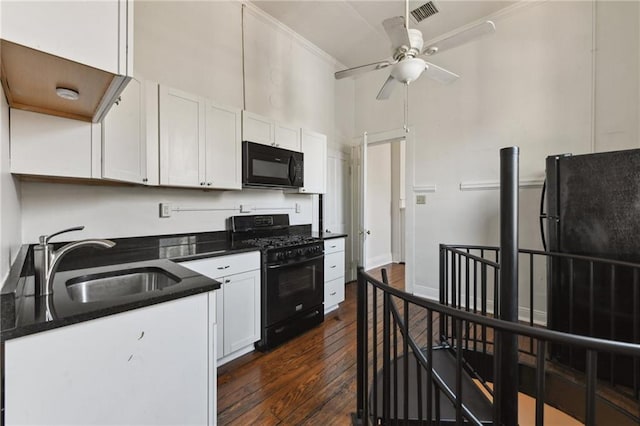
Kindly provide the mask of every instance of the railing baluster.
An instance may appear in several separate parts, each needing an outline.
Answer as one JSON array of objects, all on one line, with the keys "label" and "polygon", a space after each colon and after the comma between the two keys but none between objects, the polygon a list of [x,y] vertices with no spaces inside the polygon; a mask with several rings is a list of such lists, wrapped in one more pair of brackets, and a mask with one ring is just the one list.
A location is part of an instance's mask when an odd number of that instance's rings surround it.
[{"label": "railing baluster", "polygon": [[435,392],[434,401],[435,409],[436,425],[440,426],[441,422],[441,406],[440,395],[440,391],[438,386],[435,386],[434,390]]},{"label": "railing baluster", "polygon": [[594,265],[591,260],[589,263],[589,335],[593,337],[594,329],[594,311],[595,307],[594,292]]},{"label": "railing baluster", "polygon": [[461,256],[462,255],[458,254],[457,268],[457,274],[458,278],[457,281],[458,288],[457,292],[458,298],[456,304],[457,309],[462,307],[462,261]]},{"label": "railing baluster", "polygon": [[586,398],[586,405],[585,426],[595,426],[596,414],[596,397],[597,375],[597,351],[588,349],[586,356],[586,371],[587,375]]},{"label": "railing baluster", "polygon": [[399,413],[398,408],[399,404],[398,385],[398,334],[397,336],[398,325],[397,320],[393,316],[394,331],[393,336],[394,346],[393,344],[394,360],[393,364],[394,368],[394,424],[398,425],[399,417]]},{"label": "railing baluster", "polygon": [[[611,265],[610,286],[610,333],[609,340],[615,340],[615,301],[616,273],[615,265]],[[609,354],[610,358],[610,383],[613,387],[615,384],[614,366],[615,364],[615,353]]]},{"label": "railing baluster", "polygon": [[[638,269],[634,267],[633,274],[633,327],[634,343],[640,343],[640,286]],[[633,386],[635,398],[640,400],[640,357],[633,357],[633,371],[634,375],[633,380]]]},{"label": "railing baluster", "polygon": [[407,424],[409,419],[409,415],[408,411],[409,407],[408,403],[409,401],[408,394],[409,396],[409,377],[408,373],[409,365],[408,361],[409,359],[409,347],[408,343],[409,325],[409,302],[406,300],[404,300],[403,309],[404,307],[404,321],[405,333],[403,337],[403,359],[404,363],[403,367],[404,373],[404,394],[403,392],[404,400],[404,416],[405,424]]},{"label": "railing baluster", "polygon": [[[390,417],[390,337],[390,293],[384,291],[383,310],[383,420],[384,424],[388,424]],[[388,283],[386,275],[386,270],[383,269],[383,282]]]},{"label": "railing baluster", "polygon": [[[481,269],[482,273],[481,280],[481,312],[483,316],[487,316],[487,265],[482,263]],[[482,350],[483,354],[487,354],[487,327],[483,324],[481,328],[482,342]]]},{"label": "railing baluster", "polygon": [[[529,266],[530,270],[529,279],[529,325],[533,326],[534,324],[534,280],[534,258],[532,252],[529,256]],[[530,337],[530,352],[533,352],[533,337]]]},{"label": "railing baluster", "polygon": [[372,398],[372,417],[376,423],[379,418],[378,401],[378,360],[377,362],[378,344],[377,338],[378,330],[377,305],[378,293],[378,288],[373,285],[372,300],[372,358],[373,372],[372,385],[373,389]]},{"label": "railing baluster", "polygon": [[462,414],[462,349],[461,341],[462,331],[462,321],[458,319],[454,320],[456,331],[458,337],[456,341],[456,397],[455,402],[456,420],[456,425],[461,426],[463,421]]},{"label": "railing baluster", "polygon": [[433,416],[432,401],[433,396],[432,394],[434,385],[432,372],[433,366],[433,328],[432,324],[433,320],[433,311],[428,308],[427,313],[428,326],[427,331],[427,355],[428,365],[426,378],[427,386],[427,424],[432,425]]},{"label": "railing baluster", "polygon": [[422,393],[422,367],[417,357],[415,359],[416,367],[417,375],[416,373],[417,385],[417,411],[418,409],[417,415],[418,415],[417,419],[419,424],[421,424],[423,419],[423,413],[422,402],[423,398]]},{"label": "railing baluster", "polygon": [[[569,332],[573,334],[574,324],[573,326],[574,310],[574,266],[573,259],[569,258],[569,277],[570,275],[569,284]],[[573,348],[570,344],[569,349],[569,365],[573,365]],[[561,265],[563,259],[559,259],[558,263]]]},{"label": "railing baluster", "polygon": [[545,358],[546,350],[545,341],[538,339],[537,343],[536,366],[536,397],[535,420],[536,426],[544,426],[544,411],[545,389]]},{"label": "railing baluster", "polygon": [[[477,314],[477,275],[478,267],[477,262],[474,258],[473,265],[474,284],[473,297],[473,312]],[[473,341],[474,341],[473,350],[477,352],[477,327],[474,322],[474,326]]]}]

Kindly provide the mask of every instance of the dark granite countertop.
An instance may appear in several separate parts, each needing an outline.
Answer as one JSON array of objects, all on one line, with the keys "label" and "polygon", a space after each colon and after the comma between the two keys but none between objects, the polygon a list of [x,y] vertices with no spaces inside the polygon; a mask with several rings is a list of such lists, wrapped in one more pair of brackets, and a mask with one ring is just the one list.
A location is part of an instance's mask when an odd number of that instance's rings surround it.
[{"label": "dark granite countertop", "polygon": [[[256,250],[255,247],[240,243],[232,244],[226,231],[204,233],[112,239],[117,245],[109,249],[85,247],[70,252],[61,261],[53,283],[53,296],[35,296],[32,251],[32,246],[23,245],[0,292],[0,342],[14,338],[160,303],[220,288],[220,283],[181,266],[178,262]],[[149,267],[162,269],[179,278],[180,282],[162,289],[104,301],[85,303],[72,300],[66,288],[67,281],[76,277],[98,273]],[[65,243],[55,243],[56,250]]]},{"label": "dark granite countertop", "polygon": [[[35,333],[192,295],[217,289],[221,284],[181,266],[178,262],[257,250],[254,246],[236,242],[232,242],[228,231],[110,239],[117,244],[109,249],[85,247],[69,252],[62,260],[54,277],[53,296],[34,296],[34,285],[32,247],[27,244],[22,247],[0,292],[0,341]],[[107,301],[83,303],[72,300],[66,288],[66,282],[75,277],[96,273],[137,268],[157,267],[168,271],[181,279],[180,283],[160,290],[123,297]],[[296,226],[297,232],[310,233],[314,237],[322,239],[345,238],[347,234],[311,232],[310,225]],[[54,249],[58,248],[66,243],[54,243]]]}]

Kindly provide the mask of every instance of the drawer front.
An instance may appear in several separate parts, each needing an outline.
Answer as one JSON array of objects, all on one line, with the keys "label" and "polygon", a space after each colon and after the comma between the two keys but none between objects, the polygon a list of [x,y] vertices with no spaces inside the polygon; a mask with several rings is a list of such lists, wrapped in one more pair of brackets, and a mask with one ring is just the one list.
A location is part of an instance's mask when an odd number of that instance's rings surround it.
[{"label": "drawer front", "polygon": [[214,279],[236,274],[252,270],[260,269],[260,252],[251,252],[231,255],[214,257],[179,263],[183,266],[210,278]]},{"label": "drawer front", "polygon": [[325,308],[331,307],[336,305],[344,301],[345,293],[345,288],[344,279],[340,278],[333,280],[325,283],[324,298],[324,302]]},{"label": "drawer front", "polygon": [[337,252],[335,253],[325,254],[324,263],[324,278],[325,282],[327,282],[339,278],[344,278],[345,270],[344,252]]},{"label": "drawer front", "polygon": [[345,249],[345,239],[343,238],[338,238],[334,239],[326,240],[324,242],[324,248],[325,254],[337,252],[346,250]]}]

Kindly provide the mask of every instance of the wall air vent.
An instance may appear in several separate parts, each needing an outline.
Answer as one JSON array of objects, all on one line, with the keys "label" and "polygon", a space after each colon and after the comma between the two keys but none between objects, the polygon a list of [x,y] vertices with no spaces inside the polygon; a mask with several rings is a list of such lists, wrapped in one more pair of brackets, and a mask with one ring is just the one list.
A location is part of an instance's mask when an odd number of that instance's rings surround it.
[{"label": "wall air vent", "polygon": [[439,12],[439,11],[436,5],[433,1],[430,1],[413,10],[410,13],[414,19],[416,23],[418,23],[435,14]]}]

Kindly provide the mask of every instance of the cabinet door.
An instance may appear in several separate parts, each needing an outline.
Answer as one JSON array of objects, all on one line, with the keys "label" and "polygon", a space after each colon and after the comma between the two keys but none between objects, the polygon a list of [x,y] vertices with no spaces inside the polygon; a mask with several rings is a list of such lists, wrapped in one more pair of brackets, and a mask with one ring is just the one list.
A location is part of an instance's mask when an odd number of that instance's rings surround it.
[{"label": "cabinet door", "polygon": [[301,151],[300,128],[279,123],[275,123],[275,146],[285,149],[296,151]]},{"label": "cabinet door", "polygon": [[[99,177],[99,170],[94,177],[93,165],[96,159],[98,167],[100,162],[100,132],[93,132],[101,125],[15,109],[10,109],[10,125],[11,173],[62,177],[85,178]],[[96,138],[98,143],[93,144]]]},{"label": "cabinet door", "polygon": [[131,3],[125,0],[98,1],[97,2],[61,1],[3,1],[1,18],[2,38],[35,49],[116,74],[129,75],[133,65],[127,63],[127,49],[133,50],[132,36],[133,32],[131,24],[133,11]]},{"label": "cabinet door", "polygon": [[224,290],[224,352],[225,356],[252,344],[260,339],[260,271],[256,270],[244,273],[226,277],[223,284]]},{"label": "cabinet door", "polygon": [[146,140],[142,117],[144,113],[143,102],[143,87],[140,81],[132,79],[123,92],[119,101],[115,103],[102,123],[102,178],[137,183],[146,183]]},{"label": "cabinet door", "polygon": [[305,193],[324,194],[326,190],[327,162],[327,140],[326,135],[302,129],[302,151],[304,155],[304,187],[299,190]]},{"label": "cabinet door", "polygon": [[205,171],[204,102],[200,97],[161,85],[159,95],[160,152],[160,184],[174,186],[201,187],[205,185]]},{"label": "cabinet door", "polygon": [[241,172],[242,162],[241,135],[241,110],[220,106],[207,101],[205,118],[206,124],[206,185],[209,187],[227,189],[242,189]]},{"label": "cabinet door", "polygon": [[242,111],[242,141],[249,141],[261,144],[270,145],[274,144],[274,133],[275,129],[274,124],[271,119],[246,111]]},{"label": "cabinet door", "polygon": [[25,424],[206,424],[208,415],[209,383],[208,353],[209,349],[208,297],[206,293],[10,340],[5,343],[5,419],[7,425]]}]

